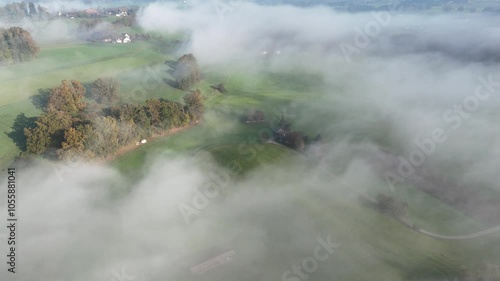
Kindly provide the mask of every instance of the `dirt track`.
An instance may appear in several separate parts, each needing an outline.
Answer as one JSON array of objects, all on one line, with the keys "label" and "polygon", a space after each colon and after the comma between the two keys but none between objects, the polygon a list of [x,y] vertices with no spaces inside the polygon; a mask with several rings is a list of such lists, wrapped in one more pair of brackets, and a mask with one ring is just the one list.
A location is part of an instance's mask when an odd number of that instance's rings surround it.
[{"label": "dirt track", "polygon": [[122,147],[116,152],[113,155],[109,156],[103,160],[104,163],[108,163],[111,162],[119,157],[128,153],[136,149],[141,147],[146,146],[153,141],[159,139],[166,137],[171,136],[180,132],[188,130],[196,126],[201,123],[194,123],[184,127],[173,128],[160,134],[154,135],[151,137],[147,139],[148,143],[136,145],[135,143]]}]

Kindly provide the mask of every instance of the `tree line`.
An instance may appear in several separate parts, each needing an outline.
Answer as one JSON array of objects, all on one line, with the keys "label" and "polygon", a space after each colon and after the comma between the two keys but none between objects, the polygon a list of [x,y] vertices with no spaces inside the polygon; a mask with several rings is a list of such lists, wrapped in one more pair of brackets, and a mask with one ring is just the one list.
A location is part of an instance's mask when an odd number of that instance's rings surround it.
[{"label": "tree line", "polygon": [[93,19],[91,20],[81,20],[78,26],[78,31],[81,32],[90,32],[95,29],[98,25],[103,24],[106,22],[101,19]]},{"label": "tree line", "polygon": [[[83,36],[85,36],[89,42],[100,42],[106,39],[114,39],[118,38],[122,36],[121,30],[123,26],[135,26],[135,16],[128,16],[126,17],[121,17],[111,23],[99,18],[95,19],[86,19],[81,21],[78,25],[78,32],[83,33]],[[130,33],[129,35],[133,41],[139,41],[162,40],[164,36],[148,33]]]},{"label": "tree line", "polygon": [[7,29],[3,28],[0,28],[0,65],[6,65],[10,64],[23,62],[32,60],[37,57],[40,51],[39,47],[32,37],[30,33],[23,29],[19,27],[12,27]]},{"label": "tree line", "polygon": [[117,20],[113,21],[113,24],[118,25],[129,27],[132,27],[137,25],[137,20],[135,15],[128,15],[130,16],[120,17]]},{"label": "tree line", "polygon": [[122,28],[123,26],[130,27],[135,25],[136,24],[136,20],[135,16],[129,16],[125,17],[121,17],[118,19],[112,22],[111,24],[103,19],[99,18],[91,19],[87,19],[81,20],[79,24],[78,25],[78,31],[81,32],[91,32],[100,25],[105,26],[109,29],[113,29]]},{"label": "tree line", "polygon": [[203,99],[200,90],[190,91],[184,96],[183,103],[168,100],[161,98],[148,100],[143,104],[124,103],[119,105],[106,106],[101,110],[93,111],[85,100],[85,95],[99,104],[104,105],[118,100],[119,84],[114,78],[100,78],[91,83],[89,93],[81,82],[74,80],[63,80],[59,86],[51,89],[44,112],[37,119],[34,126],[23,129],[26,137],[26,153],[40,155],[55,156],[62,160],[67,160],[76,158],[87,159],[104,158],[114,153],[121,147],[173,128],[185,126],[200,119],[204,112]]}]

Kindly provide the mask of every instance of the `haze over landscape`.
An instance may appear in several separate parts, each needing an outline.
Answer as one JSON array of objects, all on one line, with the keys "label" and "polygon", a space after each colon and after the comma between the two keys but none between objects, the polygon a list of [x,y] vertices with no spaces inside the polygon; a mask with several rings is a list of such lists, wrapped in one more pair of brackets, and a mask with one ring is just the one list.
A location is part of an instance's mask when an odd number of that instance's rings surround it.
[{"label": "haze over landscape", "polygon": [[[342,1],[204,1],[126,2],[43,1],[18,7],[41,5],[36,16],[20,8],[0,10],[0,128],[0,161],[2,182],[9,187],[0,189],[0,219],[7,224],[14,203],[17,228],[0,230],[0,249],[5,261],[0,274],[2,280],[223,280],[252,280],[489,281],[500,280],[500,189],[497,175],[500,168],[500,98],[500,30],[500,1],[361,1],[352,5]],[[15,203],[8,201],[13,191],[11,180],[15,177]],[[16,251],[9,242],[14,232]]]}]

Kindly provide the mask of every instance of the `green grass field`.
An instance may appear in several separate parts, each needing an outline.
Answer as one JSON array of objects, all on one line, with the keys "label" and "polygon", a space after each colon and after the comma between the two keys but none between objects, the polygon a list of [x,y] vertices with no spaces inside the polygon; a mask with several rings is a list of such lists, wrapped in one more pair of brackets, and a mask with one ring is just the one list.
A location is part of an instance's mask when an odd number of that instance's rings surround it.
[{"label": "green grass field", "polygon": [[[306,101],[312,97],[318,97],[318,78],[303,76],[297,73],[288,75],[264,72],[244,80],[242,75],[236,73],[225,78],[213,71],[198,86],[203,91],[208,109],[204,123],[188,131],[169,137],[156,140],[152,143],[117,158],[112,164],[132,178],[142,175],[146,166],[158,155],[173,156],[178,152],[190,155],[200,150],[209,152],[217,164],[236,172],[246,174],[267,165],[287,165],[287,159],[300,159],[301,155],[286,148],[270,144],[258,144],[259,131],[269,128],[269,124],[245,124],[237,121],[239,116],[249,108],[263,109],[269,118],[294,101]],[[480,260],[487,246],[497,241],[495,235],[475,240],[465,240],[455,241],[435,239],[413,231],[396,220],[380,213],[372,207],[358,202],[345,201],[343,195],[336,199],[337,194],[356,194],[346,187],[338,186],[330,195],[311,193],[297,202],[293,202],[300,210],[308,215],[317,227],[334,234],[346,246],[339,249],[339,255],[327,265],[336,269],[338,280],[410,280],[432,278],[450,279],[461,275],[464,267]],[[411,199],[408,218],[422,228],[442,234],[466,234],[484,229],[485,226],[431,196],[408,185],[396,191],[393,195],[403,200]],[[209,85],[224,82],[228,92],[224,94],[212,94]],[[378,191],[387,192],[386,185],[367,190],[375,196]],[[304,131],[316,132],[317,126],[311,126]],[[178,93],[173,92],[171,97],[178,98]],[[297,171],[298,167],[294,165],[291,170]]]},{"label": "green grass field", "polygon": [[211,147],[207,149],[213,156],[216,162],[217,163],[222,166],[226,166],[235,172],[243,174],[256,168],[275,163],[282,159],[289,153],[288,149],[278,145],[272,144],[260,144],[256,145],[245,144],[241,145],[222,145]]},{"label": "green grass field", "polygon": [[[287,165],[296,162],[306,165],[297,153],[281,146],[259,143],[259,132],[269,132],[273,122],[285,111],[288,115],[311,116],[302,106],[312,102],[321,103],[322,81],[319,76],[301,73],[278,73],[266,70],[250,75],[236,71],[230,74],[209,68],[204,70],[206,78],[195,87],[202,89],[207,109],[204,121],[198,126],[171,136],[157,139],[115,159],[111,164],[131,179],[143,175],[148,166],[157,156],[173,157],[177,154],[194,155],[200,151],[208,151],[217,163],[232,170],[239,175],[244,176],[266,165]],[[394,219],[380,213],[372,207],[363,203],[344,199],[354,191],[334,184],[330,193],[322,194],[313,190],[294,204],[299,212],[306,214],[315,226],[329,233],[334,233],[338,241],[343,245],[328,263],[328,268],[334,268],[339,280],[396,281],[442,277],[450,279],[460,275],[463,266],[472,264],[481,258],[484,250],[496,241],[494,236],[478,240],[451,241],[431,238],[413,231]],[[123,101],[142,101],[152,97],[160,97],[180,101],[184,92],[171,87],[164,79],[171,79],[165,60],[174,60],[172,53],[176,45],[169,39],[162,43],[137,43],[125,45],[111,44],[74,44],[44,47],[38,60],[24,64],[11,66],[0,72],[0,81],[4,87],[0,88],[0,127],[4,133],[0,137],[0,164],[3,168],[20,152],[11,138],[6,134],[12,131],[12,125],[17,115],[22,112],[30,117],[40,114],[30,98],[40,90],[56,86],[64,79],[76,79],[86,83],[102,76],[115,76],[121,83],[121,94]],[[409,216],[414,223],[431,231],[454,234],[482,228],[482,225],[432,197],[412,187],[404,187],[394,194],[400,198],[417,198],[420,203],[410,205]],[[320,132],[325,123],[334,122],[337,117],[333,114],[306,118],[296,125],[306,133],[312,135]],[[263,110],[270,123],[246,124],[238,120],[250,108]],[[291,264],[287,259],[260,260],[264,268],[266,263],[282,264],[286,268]],[[209,86],[223,82],[228,92],[221,94],[213,91]],[[385,144],[383,133],[376,132],[371,138],[381,144]],[[330,174],[322,174],[326,182],[334,182]],[[311,171],[295,172],[306,177]],[[334,128],[338,133],[342,133],[344,128]],[[369,190],[376,193],[377,187]]]},{"label": "green grass field", "polygon": [[[108,76],[116,77],[123,82],[140,84],[142,76],[138,74],[138,69],[170,58],[164,54],[170,47],[167,42],[163,45],[141,42],[131,44],[69,44],[54,46],[46,46],[42,48],[40,56],[37,60],[4,68],[0,73],[0,82],[2,86],[0,90],[0,131],[0,166],[5,167],[20,151],[7,134],[11,132],[14,120],[18,114],[24,113],[29,117],[38,115],[41,111],[35,105],[31,99],[39,90],[55,87],[63,80],[75,79],[87,84],[99,77]],[[136,72],[136,79],[132,80],[126,74]]]}]

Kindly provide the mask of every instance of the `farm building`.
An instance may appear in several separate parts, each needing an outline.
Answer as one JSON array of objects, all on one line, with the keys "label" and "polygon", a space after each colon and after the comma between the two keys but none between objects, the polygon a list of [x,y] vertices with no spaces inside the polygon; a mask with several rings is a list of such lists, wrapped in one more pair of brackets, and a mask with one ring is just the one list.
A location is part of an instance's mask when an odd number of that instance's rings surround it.
[{"label": "farm building", "polygon": [[126,8],[119,8],[116,15],[118,17],[124,16],[128,16],[128,9]]},{"label": "farm building", "polygon": [[123,44],[124,43],[130,43],[131,41],[131,39],[129,35],[128,34],[124,34]]},{"label": "farm building", "polygon": [[275,139],[275,141],[279,143],[300,151],[304,150],[305,146],[304,134],[300,132],[292,132],[286,131],[281,128],[274,133]]},{"label": "farm building", "polygon": [[84,11],[85,15],[90,16],[98,16],[100,14],[96,9],[88,8],[90,9],[85,9]]},{"label": "farm building", "polygon": [[124,44],[128,43],[132,42],[132,41],[129,35],[127,34],[122,34],[122,36],[115,40],[117,41],[114,42],[119,43],[126,43]]}]

